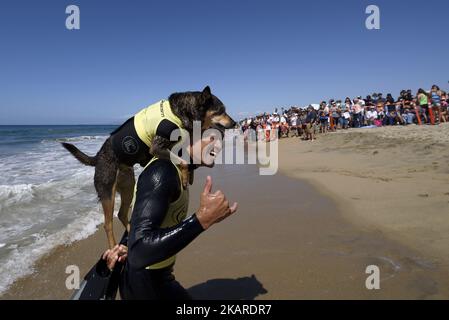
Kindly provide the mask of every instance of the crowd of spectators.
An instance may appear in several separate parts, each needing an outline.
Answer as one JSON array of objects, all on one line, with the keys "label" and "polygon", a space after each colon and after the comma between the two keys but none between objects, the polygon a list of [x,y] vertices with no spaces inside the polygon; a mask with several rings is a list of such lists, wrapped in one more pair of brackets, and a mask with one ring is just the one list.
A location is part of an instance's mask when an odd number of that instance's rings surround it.
[{"label": "crowd of spectators", "polygon": [[276,109],[271,113],[265,113],[244,119],[239,123],[246,138],[269,141],[279,138],[293,136],[301,137],[305,140],[314,140],[317,133],[325,133],[352,128],[390,126],[398,125],[427,124],[435,125],[449,120],[447,93],[434,84],[429,91],[420,88],[413,96],[412,90],[402,90],[396,99],[389,93],[385,96],[381,93],[374,93],[363,98],[359,96],[352,99],[347,97],[343,100],[337,100],[331,99],[318,104],[301,107],[294,106],[284,110],[284,108]]}]

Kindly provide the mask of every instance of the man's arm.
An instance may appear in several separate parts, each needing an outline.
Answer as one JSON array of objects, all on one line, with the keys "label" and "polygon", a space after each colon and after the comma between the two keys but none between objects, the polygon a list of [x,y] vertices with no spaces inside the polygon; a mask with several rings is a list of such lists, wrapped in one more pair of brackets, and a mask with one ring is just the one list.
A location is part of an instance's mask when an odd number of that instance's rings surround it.
[{"label": "man's arm", "polygon": [[128,245],[129,245],[128,260],[131,267],[136,268],[143,268],[147,266],[164,260],[180,251],[198,236],[204,230],[197,218],[195,214],[175,226],[168,228],[161,228],[160,226],[166,215],[169,205],[179,197],[180,193],[180,184],[178,174],[176,169],[171,162],[164,160],[157,160],[145,169],[142,173],[139,178],[137,189],[136,200],[131,221],[131,227]]}]

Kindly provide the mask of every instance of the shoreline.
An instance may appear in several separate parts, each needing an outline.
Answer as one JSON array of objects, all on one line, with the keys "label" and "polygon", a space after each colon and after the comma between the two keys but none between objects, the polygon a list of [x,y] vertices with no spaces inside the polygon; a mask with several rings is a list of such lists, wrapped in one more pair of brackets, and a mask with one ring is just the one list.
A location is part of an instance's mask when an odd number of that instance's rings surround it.
[{"label": "shoreline", "polygon": [[[210,171],[200,169],[191,193],[190,214],[198,204],[197,195],[201,189],[206,174],[211,174],[215,180],[214,187],[224,190],[228,197],[239,202],[241,212],[202,235],[179,254],[174,274],[195,298],[213,299],[443,299],[449,296],[449,278],[446,270],[447,262],[439,253],[417,244],[415,232],[409,239],[388,226],[389,220],[383,215],[378,215],[377,220],[366,216],[376,208],[365,206],[364,214],[357,211],[363,198],[356,194],[362,184],[372,180],[365,177],[353,177],[348,170],[335,173],[318,160],[324,154],[330,155],[338,167],[339,157],[343,157],[343,163],[348,164],[346,157],[357,160],[355,153],[342,154],[328,146],[329,142],[335,143],[336,138],[353,131],[318,136],[318,140],[312,143],[293,138],[280,140],[280,174],[269,177],[257,176],[257,168],[249,166],[236,168],[220,166]],[[0,298],[1,299],[68,299],[73,293],[64,287],[66,275],[65,266],[75,264],[79,266],[81,278],[93,266],[106,246],[106,239],[102,226],[92,236],[67,246],[58,247],[37,262],[34,274],[17,280]],[[364,289],[365,267],[370,264],[380,265],[382,272],[381,281],[383,290],[379,292]],[[341,183],[357,187],[347,193],[341,194]],[[118,239],[123,227],[114,219]],[[377,179],[374,185],[383,185],[393,181]],[[392,204],[400,207],[402,199]],[[345,145],[348,150],[357,146]]]}]

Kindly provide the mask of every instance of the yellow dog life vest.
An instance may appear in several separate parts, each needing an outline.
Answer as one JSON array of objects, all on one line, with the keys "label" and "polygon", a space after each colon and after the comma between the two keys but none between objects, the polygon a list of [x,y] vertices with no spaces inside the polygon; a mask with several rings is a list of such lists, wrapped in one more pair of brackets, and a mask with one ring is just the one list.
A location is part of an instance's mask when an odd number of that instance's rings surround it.
[{"label": "yellow dog life vest", "polygon": [[156,135],[157,130],[161,121],[165,119],[175,124],[178,128],[182,128],[182,121],[172,111],[168,100],[162,100],[145,108],[137,113],[134,117],[134,126],[138,136],[147,146],[151,148],[152,141]]}]

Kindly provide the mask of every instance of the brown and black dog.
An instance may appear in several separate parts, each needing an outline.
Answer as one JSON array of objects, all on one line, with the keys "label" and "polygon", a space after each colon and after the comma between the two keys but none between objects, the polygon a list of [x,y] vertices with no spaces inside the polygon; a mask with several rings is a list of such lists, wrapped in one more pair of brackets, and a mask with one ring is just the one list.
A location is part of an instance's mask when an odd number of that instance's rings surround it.
[{"label": "brown and black dog", "polygon": [[[95,156],[88,156],[73,145],[66,143],[61,143],[72,155],[82,163],[89,166],[95,166],[94,185],[103,209],[105,218],[104,226],[107,236],[109,247],[112,248],[117,243],[113,233],[113,216],[116,191],[120,193],[121,201],[118,217],[124,226],[128,229],[128,216],[133,196],[135,181],[133,165],[138,163],[143,167],[156,155],[163,157],[169,157],[168,149],[174,144],[168,138],[167,134],[159,134],[160,128],[155,129],[156,135],[152,141],[151,146],[147,146],[139,137],[134,126],[134,117],[127,121],[112,133]],[[216,96],[212,95],[210,88],[206,87],[203,91],[174,93],[167,99],[173,114],[181,120],[183,129],[192,134],[193,128],[193,121],[201,121],[202,130],[213,128],[223,131],[234,127],[236,123],[226,112],[225,106]],[[187,186],[188,174],[187,166],[182,166],[182,178],[184,186]],[[167,123],[158,126],[176,130]],[[125,147],[125,152],[121,151]]]}]

